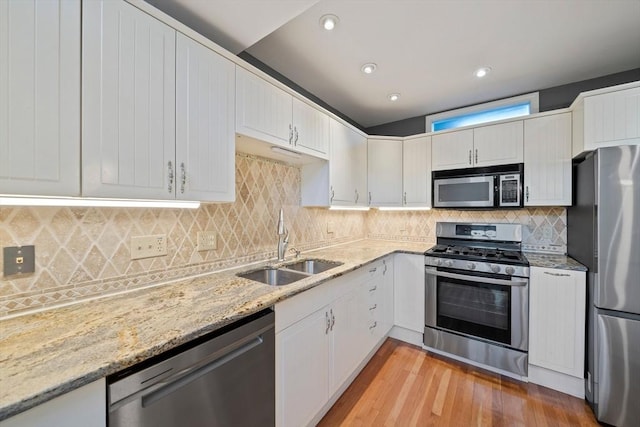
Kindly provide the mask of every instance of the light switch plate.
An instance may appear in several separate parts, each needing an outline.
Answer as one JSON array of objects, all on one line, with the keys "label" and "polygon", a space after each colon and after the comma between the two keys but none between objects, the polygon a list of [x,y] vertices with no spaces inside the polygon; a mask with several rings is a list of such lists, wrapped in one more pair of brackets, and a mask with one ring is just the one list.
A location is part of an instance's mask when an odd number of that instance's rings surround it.
[{"label": "light switch plate", "polygon": [[167,255],[167,238],[165,234],[161,234],[157,235],[137,236],[131,237],[131,260],[146,258],[163,256]]},{"label": "light switch plate", "polygon": [[197,251],[203,251],[214,250],[217,248],[216,233],[215,231],[201,231],[197,233]]},{"label": "light switch plate", "polygon": [[3,247],[3,272],[5,277],[20,274],[33,273],[35,270],[35,246],[31,245],[26,246],[8,247]]}]

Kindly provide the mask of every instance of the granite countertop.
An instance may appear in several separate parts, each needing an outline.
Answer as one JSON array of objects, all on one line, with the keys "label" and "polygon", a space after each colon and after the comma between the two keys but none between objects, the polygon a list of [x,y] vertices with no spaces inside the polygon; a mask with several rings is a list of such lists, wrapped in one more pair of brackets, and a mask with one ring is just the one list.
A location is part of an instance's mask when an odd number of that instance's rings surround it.
[{"label": "granite countertop", "polygon": [[587,268],[569,256],[560,254],[539,253],[529,252],[523,252],[532,267],[540,267],[558,269],[580,271],[587,271]]},{"label": "granite countertop", "polygon": [[370,240],[361,240],[354,242],[303,253],[299,259],[318,258],[342,262],[343,265],[286,286],[274,287],[237,277],[236,273],[274,264],[266,262],[169,282],[153,287],[0,321],[0,421],[53,398],[199,337],[246,316],[271,306],[284,299],[351,271],[394,252],[423,254],[433,244],[423,243]]}]

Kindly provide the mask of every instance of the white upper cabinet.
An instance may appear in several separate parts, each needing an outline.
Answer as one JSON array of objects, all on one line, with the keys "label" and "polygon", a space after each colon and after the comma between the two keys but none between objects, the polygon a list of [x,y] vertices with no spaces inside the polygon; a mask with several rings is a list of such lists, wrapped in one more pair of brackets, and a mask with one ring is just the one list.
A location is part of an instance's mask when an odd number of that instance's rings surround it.
[{"label": "white upper cabinet", "polygon": [[178,173],[176,195],[178,199],[196,200],[235,201],[235,65],[231,62],[199,43],[179,33],[177,37],[176,90],[176,162]]},{"label": "white upper cabinet", "polygon": [[475,167],[479,167],[518,163],[523,163],[523,121],[517,121],[480,127],[473,129],[474,134],[473,138],[474,142],[473,162]]},{"label": "white upper cabinet", "polygon": [[293,125],[293,145],[300,151],[315,155],[321,157],[325,157],[329,152],[329,116],[297,98],[293,98],[293,113],[292,117]]},{"label": "white upper cabinet", "polygon": [[329,117],[322,112],[238,65],[236,69],[236,132],[266,142],[284,147],[288,149],[322,158],[327,158],[329,143]]},{"label": "white upper cabinet", "polygon": [[431,137],[424,137],[415,138],[408,138],[403,141],[403,181],[402,185],[403,191],[403,205],[410,207],[431,207]]},{"label": "white upper cabinet", "polygon": [[455,131],[432,136],[432,170],[442,170],[468,168],[473,167],[473,129],[464,129],[466,130]]},{"label": "white upper cabinet", "polygon": [[523,162],[523,121],[517,121],[491,125],[434,135],[432,139],[432,170],[443,170],[490,166]]},{"label": "white upper cabinet", "polygon": [[82,192],[84,196],[105,197],[166,199],[175,197],[175,180],[181,175],[175,163],[175,72],[176,68],[175,49],[176,31],[124,1],[89,1],[83,3],[82,90],[83,113],[82,118]]},{"label": "white upper cabinet", "polygon": [[30,0],[0,1],[0,194],[48,195],[53,196],[78,196],[80,192],[80,18],[80,1],[52,0],[48,1]]},{"label": "white upper cabinet", "polygon": [[370,138],[367,143],[368,157],[367,163],[368,167],[368,179],[369,201],[370,206],[402,206],[403,158],[403,145],[401,140],[395,140]]},{"label": "white upper cabinet", "polygon": [[355,205],[368,206],[367,181],[367,139],[349,127],[337,121],[332,119],[330,125],[331,156],[329,164],[330,172],[330,186],[329,190],[330,196],[330,204]]},{"label": "white upper cabinet", "polygon": [[573,139],[573,157],[579,155],[583,152],[594,150],[601,147],[630,144],[640,144],[640,81],[584,94],[573,106],[574,110]]},{"label": "white upper cabinet", "polygon": [[292,113],[292,99],[291,95],[243,68],[236,66],[236,132],[254,138],[282,146],[290,146],[293,140]]},{"label": "white upper cabinet", "polygon": [[571,175],[572,171],[571,156],[571,113],[566,113],[545,116],[524,120],[524,158],[525,162],[524,179],[524,206],[552,206],[556,205],[571,206]]}]

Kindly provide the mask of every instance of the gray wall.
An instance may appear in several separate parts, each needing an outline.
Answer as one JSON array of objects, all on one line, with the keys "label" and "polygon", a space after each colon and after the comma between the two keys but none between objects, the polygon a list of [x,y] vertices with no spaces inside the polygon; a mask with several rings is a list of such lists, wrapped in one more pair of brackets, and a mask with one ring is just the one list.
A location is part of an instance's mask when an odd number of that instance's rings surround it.
[{"label": "gray wall", "polygon": [[[578,94],[582,92],[630,82],[640,80],[640,68],[636,69],[564,85],[539,90],[539,111],[542,112],[568,107],[574,101]],[[372,135],[399,136],[407,136],[426,132],[425,115],[415,117],[371,127],[364,129],[367,134]]]}]

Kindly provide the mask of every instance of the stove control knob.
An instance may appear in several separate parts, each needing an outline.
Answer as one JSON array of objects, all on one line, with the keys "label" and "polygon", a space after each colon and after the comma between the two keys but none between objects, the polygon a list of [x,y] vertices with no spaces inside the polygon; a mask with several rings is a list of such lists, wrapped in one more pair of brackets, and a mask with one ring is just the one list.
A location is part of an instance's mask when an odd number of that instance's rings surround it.
[{"label": "stove control knob", "polygon": [[435,259],[434,262],[436,266],[440,266],[442,264],[442,260],[440,259]]},{"label": "stove control knob", "polygon": [[511,275],[512,275],[516,272],[515,271],[514,267],[508,266],[505,270],[506,274]]},{"label": "stove control knob", "polygon": [[470,262],[469,264],[468,262],[467,268],[471,270],[475,270],[476,268],[476,264],[472,262]]},{"label": "stove control knob", "polygon": [[449,260],[448,259],[445,263],[445,266],[450,267],[454,266],[453,265],[453,261]]},{"label": "stove control knob", "polygon": [[500,272],[501,268],[499,265],[490,265],[490,269],[495,273],[496,273]]}]

